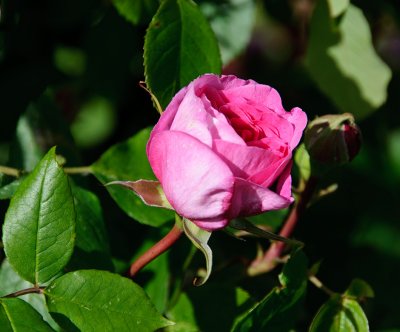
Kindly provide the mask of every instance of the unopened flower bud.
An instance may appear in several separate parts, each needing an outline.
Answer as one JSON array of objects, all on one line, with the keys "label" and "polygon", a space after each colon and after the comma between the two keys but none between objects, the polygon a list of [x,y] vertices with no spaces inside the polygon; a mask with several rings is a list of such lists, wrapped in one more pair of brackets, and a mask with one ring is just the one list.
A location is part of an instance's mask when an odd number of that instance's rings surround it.
[{"label": "unopened flower bud", "polygon": [[323,164],[341,164],[349,162],[358,154],[361,146],[361,133],[355,122],[352,114],[348,113],[333,115],[325,115],[317,118],[309,123],[308,127],[305,133],[305,145],[312,159]]}]

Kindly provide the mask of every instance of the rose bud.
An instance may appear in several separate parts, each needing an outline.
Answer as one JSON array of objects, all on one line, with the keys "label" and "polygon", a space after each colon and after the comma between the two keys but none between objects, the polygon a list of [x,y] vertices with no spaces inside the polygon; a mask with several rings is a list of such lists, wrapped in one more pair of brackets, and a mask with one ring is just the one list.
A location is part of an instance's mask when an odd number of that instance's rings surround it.
[{"label": "rose bud", "polygon": [[[267,211],[285,208],[292,203],[291,184],[292,150],[298,145],[307,122],[306,114],[297,106],[287,113],[283,107],[278,92],[269,86],[231,76],[219,76],[207,74],[196,79],[177,93],[160,117],[150,136],[147,146],[147,153],[150,164],[159,181],[168,204],[162,197],[157,200],[152,200],[151,204],[173,208],[178,214],[191,221],[204,230],[211,231],[224,228],[233,218],[258,214]],[[142,195],[139,190],[135,190],[145,200],[144,195],[150,192],[161,192],[155,183],[152,189]],[[133,183],[133,186],[140,187],[140,181]]]},{"label": "rose bud", "polygon": [[305,145],[312,159],[323,164],[341,164],[349,162],[358,154],[361,146],[361,133],[358,126],[355,123],[353,115],[349,113],[343,113],[345,114],[331,115],[325,115],[317,118],[309,123],[308,127],[305,132]]}]

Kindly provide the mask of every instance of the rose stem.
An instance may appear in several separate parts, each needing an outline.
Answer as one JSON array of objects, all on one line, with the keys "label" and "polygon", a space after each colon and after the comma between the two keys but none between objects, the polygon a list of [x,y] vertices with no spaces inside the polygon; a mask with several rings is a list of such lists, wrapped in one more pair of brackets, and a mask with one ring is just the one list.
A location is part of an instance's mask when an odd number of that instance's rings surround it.
[{"label": "rose stem", "polygon": [[130,268],[129,275],[133,278],[141,269],[167,250],[180,238],[183,233],[182,229],[179,225],[175,224],[173,228],[169,232],[167,235],[154,245],[135,261],[132,264]]},{"label": "rose stem", "polygon": [[[317,177],[311,176],[307,182],[303,191],[302,191],[298,200],[293,207],[282,228],[279,235],[285,237],[290,237],[294,230],[299,218],[304,212],[313,195],[315,189],[318,181]],[[272,268],[276,265],[276,260],[280,258],[283,251],[285,247],[285,243],[281,242],[273,242],[261,260],[261,264],[265,263]]]}]

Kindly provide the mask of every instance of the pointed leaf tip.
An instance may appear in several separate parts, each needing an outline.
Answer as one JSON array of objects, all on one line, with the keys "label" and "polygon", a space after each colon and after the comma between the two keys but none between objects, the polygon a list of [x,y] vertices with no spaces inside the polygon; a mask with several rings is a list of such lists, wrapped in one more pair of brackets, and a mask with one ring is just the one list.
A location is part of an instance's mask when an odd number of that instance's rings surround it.
[{"label": "pointed leaf tip", "polygon": [[120,185],[133,191],[136,195],[140,197],[143,202],[147,205],[156,207],[160,207],[168,209],[173,210],[165,195],[160,183],[159,181],[145,180],[141,179],[136,181],[115,181],[105,184],[105,186],[114,185]]}]

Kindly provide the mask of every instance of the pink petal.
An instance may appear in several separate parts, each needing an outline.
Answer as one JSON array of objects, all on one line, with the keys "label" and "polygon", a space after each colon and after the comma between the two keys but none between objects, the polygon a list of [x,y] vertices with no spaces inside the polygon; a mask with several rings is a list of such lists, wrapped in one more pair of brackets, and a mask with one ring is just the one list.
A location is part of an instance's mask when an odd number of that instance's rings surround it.
[{"label": "pink petal", "polygon": [[268,189],[242,179],[236,177],[234,194],[232,199],[231,218],[234,218],[238,216],[248,216],[258,214],[266,211],[283,209],[287,207],[292,203],[293,199],[280,196],[276,193]]},{"label": "pink petal", "polygon": [[156,133],[148,146],[148,154],[149,160],[155,174],[161,183],[168,201],[179,214],[191,220],[200,220],[214,218],[224,219],[230,206],[234,183],[234,177],[228,166],[207,146],[186,133],[172,131]]},{"label": "pink petal", "polygon": [[292,181],[291,176],[291,171],[293,162],[291,160],[286,166],[286,167],[282,172],[277,183],[276,188],[276,192],[280,195],[289,199],[291,199],[292,195],[292,190],[291,185]]},{"label": "pink petal", "polygon": [[296,107],[289,112],[287,112],[287,117],[286,115],[287,120],[293,124],[294,128],[294,130],[292,138],[290,142],[290,146],[293,150],[298,144],[302,136],[304,128],[306,127],[307,123],[307,117],[306,113],[301,110],[300,108]]},{"label": "pink petal", "polygon": [[224,228],[225,227],[229,224],[229,220],[227,219],[212,219],[208,220],[202,221],[193,220],[192,222],[196,224],[199,227],[205,230],[209,231],[213,231]]},{"label": "pink petal", "polygon": [[285,166],[292,155],[279,156],[272,151],[254,146],[242,146],[220,140],[214,140],[214,150],[220,157],[230,168],[235,176],[245,179],[251,178],[252,181],[265,186],[268,186],[274,182],[277,176],[277,170],[283,171],[282,165]]}]

